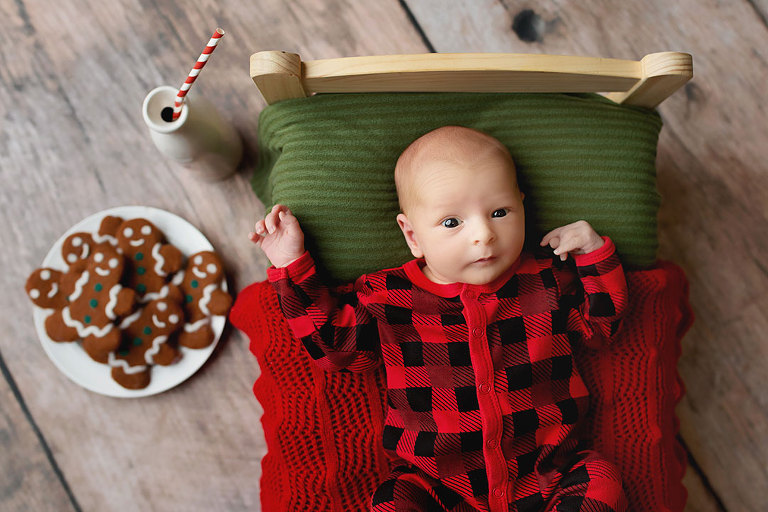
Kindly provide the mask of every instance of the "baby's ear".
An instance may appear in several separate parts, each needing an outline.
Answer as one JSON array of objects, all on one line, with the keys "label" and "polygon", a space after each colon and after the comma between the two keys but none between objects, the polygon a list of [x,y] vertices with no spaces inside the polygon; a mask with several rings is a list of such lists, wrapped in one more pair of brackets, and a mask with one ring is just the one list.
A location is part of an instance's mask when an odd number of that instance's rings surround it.
[{"label": "baby's ear", "polygon": [[415,258],[420,258],[424,256],[423,252],[420,248],[415,232],[408,218],[403,213],[397,214],[397,222],[404,236],[406,242],[412,253]]}]

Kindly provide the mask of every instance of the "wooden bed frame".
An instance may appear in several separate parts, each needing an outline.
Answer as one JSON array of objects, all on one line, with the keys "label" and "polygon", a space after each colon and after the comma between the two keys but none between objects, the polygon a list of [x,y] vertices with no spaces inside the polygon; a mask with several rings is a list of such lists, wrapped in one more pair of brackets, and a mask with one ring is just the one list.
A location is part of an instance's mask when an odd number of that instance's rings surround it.
[{"label": "wooden bed frame", "polygon": [[[276,51],[252,54],[249,73],[268,104],[319,93],[384,92],[601,92],[617,103],[654,108],[692,78],[692,58],[688,54],[673,52],[649,54],[639,61],[577,57],[507,54],[435,54],[345,58],[304,62],[295,54]],[[655,277],[637,272],[633,286],[648,287],[638,295],[636,325],[650,325],[641,321],[658,322],[651,328],[630,329],[632,336],[622,350],[603,351],[600,362],[592,361],[591,376],[597,383],[599,369],[609,365],[629,373],[639,366],[644,369],[638,382],[649,397],[660,382],[662,389],[648,402],[644,420],[652,443],[632,443],[635,450],[627,451],[626,436],[606,436],[606,445],[611,457],[622,457],[623,464],[634,466],[622,476],[632,481],[633,499],[643,498],[642,510],[683,510],[686,493],[681,481],[685,465],[676,436],[679,430],[674,408],[682,395],[675,366],[679,357],[680,338],[690,325],[686,281],[682,271],[672,265],[654,268]],[[256,397],[285,392],[282,357],[309,357],[292,335],[269,317],[281,317],[276,300],[266,300],[274,291],[265,283],[259,283],[267,288],[250,287],[239,295],[229,319],[252,339],[251,348],[264,372],[254,387]],[[288,474],[289,478],[269,488],[270,498],[307,492],[303,487],[309,480],[300,465],[289,467],[294,458],[284,445],[299,442],[291,430],[298,422],[263,421],[273,465],[262,469],[269,477],[267,486]],[[344,428],[354,433],[367,429],[379,436],[384,421],[376,408],[382,385],[374,375],[357,375],[358,381],[347,381],[360,395],[361,411],[344,410],[343,418],[353,418]],[[341,453],[349,453],[348,439],[341,436],[324,437],[322,427],[304,442],[319,443],[312,453],[322,453],[330,462],[312,467],[326,475],[324,492],[337,497],[342,495],[334,485]],[[603,434],[624,424],[613,420],[621,406],[610,401],[623,392],[611,382],[600,387],[607,399],[591,413],[601,415],[596,423]],[[266,417],[300,416],[304,407],[326,411],[330,410],[325,397],[296,390],[303,401],[301,407],[289,409],[263,404]],[[305,382],[291,374],[291,384],[316,389],[333,386],[315,371]],[[369,486],[385,475],[376,473],[380,467],[371,462],[357,479]],[[246,332],[245,311],[251,311],[256,306],[264,326]],[[635,464],[636,456],[649,462],[644,466]],[[362,468],[364,459],[348,457]],[[652,464],[662,464],[664,471],[653,470]],[[647,349],[633,352],[627,346]],[[360,418],[364,410],[371,418]],[[280,352],[271,349],[280,344]],[[598,403],[593,394],[592,406]]]},{"label": "wooden bed frame", "polygon": [[250,75],[269,105],[287,99],[305,97],[317,93],[374,92],[588,92],[604,93],[616,103],[654,108],[692,78],[692,56],[686,53],[666,52],[648,54],[639,61],[587,57],[523,54],[485,53],[445,54],[440,53],[340,58],[302,62],[299,55],[281,51],[262,51],[250,56]]}]

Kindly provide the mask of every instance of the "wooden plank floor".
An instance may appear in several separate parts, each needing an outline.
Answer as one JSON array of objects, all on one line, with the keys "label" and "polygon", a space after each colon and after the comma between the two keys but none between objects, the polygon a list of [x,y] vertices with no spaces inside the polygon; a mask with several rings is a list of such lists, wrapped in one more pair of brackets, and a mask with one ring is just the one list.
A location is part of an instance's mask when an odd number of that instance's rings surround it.
[{"label": "wooden plank floor", "polygon": [[[685,340],[680,369],[689,391],[679,408],[681,435],[692,461],[686,477],[690,511],[762,511],[768,492],[768,283],[768,126],[764,101],[768,74],[768,5],[764,0],[611,2],[604,0],[517,2],[510,0],[437,1],[315,0],[280,1],[104,0],[0,0],[4,40],[0,55],[0,234],[2,274],[0,304],[0,510],[259,510],[259,462],[265,451],[259,418],[262,411],[249,390],[260,372],[243,335],[229,327],[210,361],[191,380],[161,395],[135,400],[108,398],[78,387],[55,369],[41,348],[32,325],[32,307],[22,291],[26,276],[40,263],[53,242],[74,223],[104,208],[132,204],[155,206],[185,217],[208,237],[224,259],[231,287],[236,290],[265,277],[266,261],[245,236],[263,207],[249,189],[258,114],[265,104],[248,77],[248,55],[258,50],[279,49],[296,52],[306,59],[375,54],[439,52],[522,52],[637,58],[654,51],[677,50],[694,54],[695,79],[661,106],[663,129],[658,154],[659,188],[664,198],[660,214],[661,256],[682,265],[689,276],[696,323]],[[179,86],[213,29],[219,25],[228,32],[193,88],[210,100],[237,126],[248,146],[240,173],[221,184],[205,184],[191,179],[153,148],[139,111],[146,92],[160,84]]]}]

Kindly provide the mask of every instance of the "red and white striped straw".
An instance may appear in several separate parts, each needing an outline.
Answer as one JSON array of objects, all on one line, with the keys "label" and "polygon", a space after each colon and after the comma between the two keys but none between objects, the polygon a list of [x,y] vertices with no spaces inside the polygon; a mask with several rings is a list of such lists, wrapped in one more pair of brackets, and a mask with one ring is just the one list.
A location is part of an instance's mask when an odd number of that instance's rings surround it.
[{"label": "red and white striped straw", "polygon": [[189,89],[194,82],[207,61],[210,55],[214,50],[220,39],[225,33],[221,28],[217,28],[186,79],[182,85],[175,99],[172,117],[172,122],[179,118],[184,99]]}]

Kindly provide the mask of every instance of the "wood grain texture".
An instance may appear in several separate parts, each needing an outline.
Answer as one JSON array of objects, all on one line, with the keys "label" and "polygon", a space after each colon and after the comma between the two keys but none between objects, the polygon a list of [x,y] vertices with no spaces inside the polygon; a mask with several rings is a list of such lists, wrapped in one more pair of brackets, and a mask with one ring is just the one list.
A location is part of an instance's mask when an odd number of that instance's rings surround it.
[{"label": "wood grain texture", "polygon": [[[31,322],[32,306],[22,290],[27,275],[40,264],[52,243],[74,223],[104,208],[133,204],[159,207],[184,217],[206,235],[223,258],[231,290],[265,278],[266,260],[246,237],[263,208],[250,189],[258,113],[265,106],[248,75],[248,56],[259,49],[292,48],[311,56],[350,56],[362,53],[414,53],[424,49],[400,5],[362,5],[357,2],[263,1],[247,4],[236,2],[85,0],[52,3],[41,0],[0,0],[0,16],[8,43],[0,52],[0,233],[3,295],[0,299],[0,349],[7,368],[51,453],[48,459],[3,379],[0,448],[2,467],[0,510],[259,510],[260,461],[265,452],[259,407],[250,390],[259,370],[243,336],[229,327],[209,362],[192,379],[161,395],[131,401],[104,397],[79,388],[56,369],[43,352]],[[190,93],[205,96],[237,127],[246,143],[246,157],[239,173],[227,181],[211,184],[194,181],[153,147],[140,115],[144,95],[157,85],[180,86],[215,26],[227,32]],[[51,462],[58,467],[73,496],[68,496]]]},{"label": "wood grain texture", "polygon": [[250,75],[268,104],[292,98],[302,98],[314,93],[419,92],[544,92],[610,92],[609,97],[618,103],[654,108],[692,78],[692,57],[688,54],[677,52],[661,52],[648,55],[639,60],[533,54],[493,53],[426,53],[410,55],[368,56],[302,61],[298,55],[282,51],[262,51],[250,55]]},{"label": "wood grain texture", "polygon": [[[79,388],[58,372],[42,351],[31,322],[32,307],[23,292],[23,283],[61,233],[86,216],[112,206],[139,204],[162,208],[186,218],[207,236],[222,256],[232,290],[264,278],[266,261],[245,236],[263,208],[250,190],[258,112],[265,106],[248,75],[248,56],[256,51],[278,49],[297,53],[307,60],[363,55],[413,54],[427,51],[541,53],[637,59],[648,53],[672,49],[694,54],[696,79],[660,107],[665,124],[659,148],[659,188],[665,198],[660,216],[662,256],[682,264],[689,276],[697,322],[685,341],[681,368],[689,393],[681,406],[682,434],[706,481],[689,471],[690,510],[739,510],[762,510],[768,491],[768,373],[767,313],[768,265],[763,260],[768,202],[768,177],[764,91],[768,82],[766,8],[764,0],[724,2],[686,0],[670,4],[661,0],[622,3],[621,10],[606,0],[520,4],[507,0],[478,0],[474,2],[313,0],[282,1],[102,0],[0,0],[0,12],[7,44],[0,49],[0,234],[3,294],[0,298],[0,351],[6,369],[0,387],[3,420],[0,424],[0,510],[259,510],[259,462],[265,451],[258,404],[250,392],[259,371],[243,336],[229,328],[210,361],[191,380],[161,395],[137,400],[110,399]],[[243,135],[247,153],[240,172],[230,180],[210,185],[192,180],[154,149],[139,114],[144,95],[158,84],[180,85],[214,28],[220,25],[227,33],[192,90],[212,101]]]},{"label": "wood grain texture", "polygon": [[683,483],[688,491],[688,500],[686,504],[685,512],[725,512],[722,504],[712,494],[710,490],[702,479],[701,475],[689,467],[683,479]]},{"label": "wood grain texture", "polygon": [[766,156],[765,85],[768,75],[768,37],[764,2],[624,2],[619,10],[608,1],[536,3],[534,9],[507,0],[447,5],[436,0],[412,0],[407,3],[437,52],[471,51],[536,52],[630,58],[668,49],[693,54],[695,79],[659,107],[665,125],[660,138],[658,160],[659,188],[663,200],[659,218],[661,257],[682,264],[691,282],[691,300],[698,319],[684,341],[684,353],[679,367],[689,391],[679,409],[683,436],[693,456],[707,476],[713,490],[728,510],[762,511],[768,491],[768,394],[768,373],[764,372],[768,357],[768,265],[764,261],[768,215],[768,168]]},{"label": "wood grain texture", "polygon": [[28,410],[17,386],[0,355],[0,368],[3,378],[0,382],[0,445],[2,449],[0,453],[0,504],[5,511],[25,511],[29,510],[50,511],[77,511],[79,506],[72,495],[65,478],[56,465],[46,441]]}]

